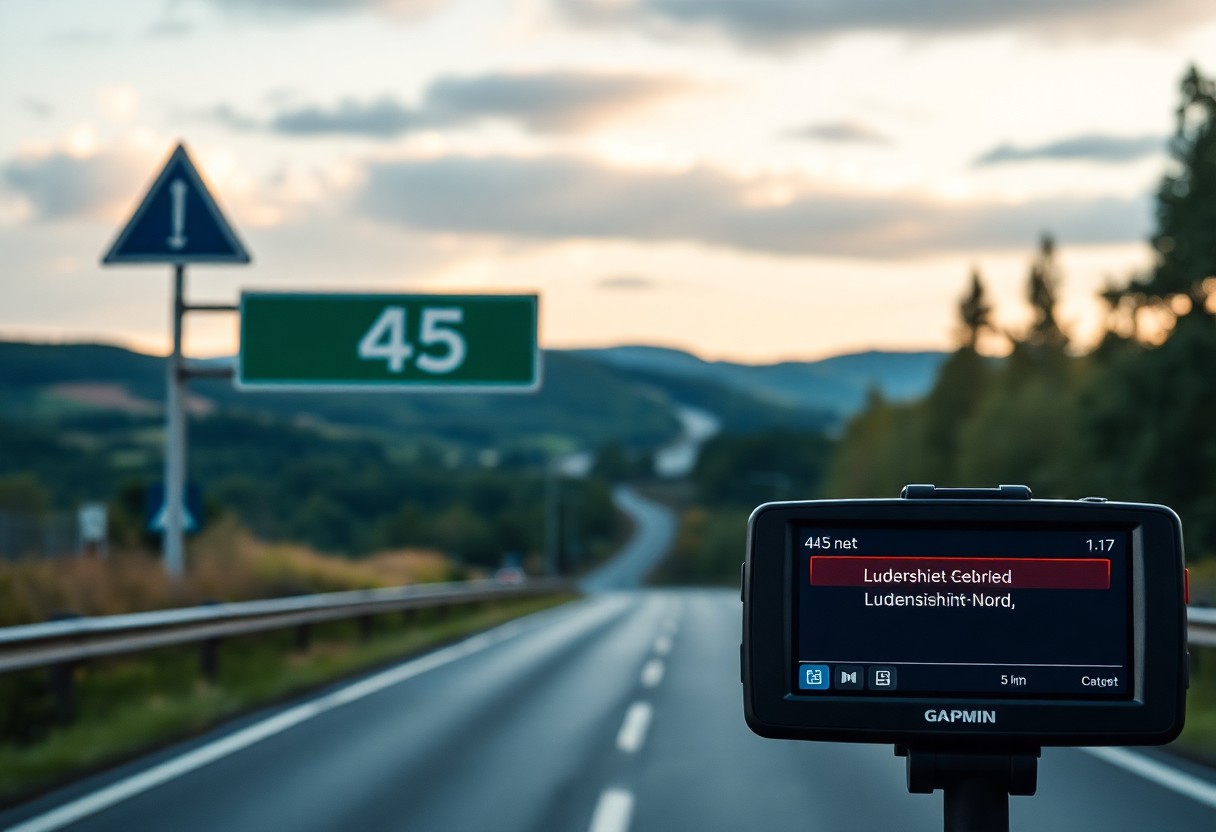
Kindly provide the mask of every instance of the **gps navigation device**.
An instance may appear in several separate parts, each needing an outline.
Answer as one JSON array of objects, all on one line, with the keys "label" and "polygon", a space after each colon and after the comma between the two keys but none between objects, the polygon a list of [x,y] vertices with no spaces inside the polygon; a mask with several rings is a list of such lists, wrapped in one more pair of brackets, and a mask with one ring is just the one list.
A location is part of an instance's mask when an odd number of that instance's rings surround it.
[{"label": "gps navigation device", "polygon": [[1042,745],[1161,744],[1179,735],[1184,719],[1187,656],[1182,533],[1178,516],[1166,506],[1089,500],[1034,500],[1026,487],[957,490],[909,485],[904,498],[768,503],[751,514],[744,574],[742,669],[746,723],[759,735],[778,738],[893,743],[916,748],[1036,749]]}]

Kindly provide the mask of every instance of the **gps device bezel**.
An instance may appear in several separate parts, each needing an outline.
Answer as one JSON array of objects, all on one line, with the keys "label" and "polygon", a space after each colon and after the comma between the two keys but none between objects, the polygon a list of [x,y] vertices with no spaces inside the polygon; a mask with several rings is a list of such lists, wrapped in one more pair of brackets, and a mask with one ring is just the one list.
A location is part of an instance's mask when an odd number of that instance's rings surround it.
[{"label": "gps device bezel", "polygon": [[[1024,498],[999,492],[996,498],[932,498],[845,500],[769,503],[757,507],[749,519],[747,554],[743,578],[743,642],[741,654],[745,717],[750,728],[760,736],[791,739],[891,743],[921,747],[966,747],[1035,748],[1045,745],[1163,744],[1180,733],[1185,715],[1186,622],[1182,533],[1179,517],[1168,507],[1152,504],[1028,499]],[[1038,697],[970,697],[956,694],[901,696],[835,695],[828,691],[803,695],[791,690],[797,604],[794,527],[819,524],[919,524],[1048,527],[1085,525],[1128,528],[1130,535],[1132,685],[1130,698],[1114,700]],[[932,709],[995,710],[996,724],[926,722],[924,713]]]}]

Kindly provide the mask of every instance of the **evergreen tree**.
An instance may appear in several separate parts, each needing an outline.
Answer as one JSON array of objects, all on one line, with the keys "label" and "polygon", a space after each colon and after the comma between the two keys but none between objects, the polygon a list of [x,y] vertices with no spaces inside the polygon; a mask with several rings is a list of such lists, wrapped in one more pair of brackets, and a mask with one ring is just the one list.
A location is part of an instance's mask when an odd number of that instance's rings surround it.
[{"label": "evergreen tree", "polygon": [[976,351],[978,343],[984,332],[992,330],[991,314],[993,309],[987,300],[979,268],[974,268],[971,277],[971,285],[969,291],[960,304],[960,339],[962,348]]},{"label": "evergreen tree", "polygon": [[983,334],[992,329],[991,318],[992,308],[987,299],[979,270],[973,268],[969,290],[958,305],[960,348],[944,362],[933,387],[917,410],[915,422],[920,436],[918,480],[939,483],[961,483],[958,456],[960,435],[963,427],[986,394],[991,373],[989,360],[979,355],[977,345]]},{"label": "evergreen tree", "polygon": [[1024,340],[1028,345],[1058,351],[1067,346],[1068,340],[1056,317],[1056,309],[1061,278],[1055,259],[1055,245],[1051,235],[1044,235],[1041,240],[1039,254],[1032,265],[1028,283],[1028,298],[1035,316]]},{"label": "evergreen tree", "polygon": [[1206,301],[1216,287],[1211,279],[1216,273],[1216,81],[1202,77],[1193,66],[1183,78],[1181,86],[1182,99],[1177,114],[1177,128],[1170,147],[1175,169],[1163,179],[1157,195],[1157,232],[1150,241],[1157,255],[1156,267],[1146,280],[1133,281],[1128,291],[1140,291],[1155,301],[1168,303],[1176,315],[1213,316]]}]

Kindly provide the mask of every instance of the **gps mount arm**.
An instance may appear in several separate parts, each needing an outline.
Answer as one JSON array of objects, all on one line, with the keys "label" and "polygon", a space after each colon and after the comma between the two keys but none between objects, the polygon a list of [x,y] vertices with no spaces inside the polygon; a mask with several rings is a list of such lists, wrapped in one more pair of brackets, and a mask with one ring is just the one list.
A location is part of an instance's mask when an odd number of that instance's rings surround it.
[{"label": "gps mount arm", "polygon": [[[1029,796],[1036,792],[1039,749],[1002,752],[977,752],[950,750],[913,749],[896,745],[895,754],[907,758],[907,786],[909,792],[928,794],[941,788],[944,795],[944,832],[1009,832],[1008,799],[1010,795]],[[1031,489],[1024,485],[1001,485],[996,488],[939,488],[930,484],[908,484],[901,490],[901,499],[1029,500],[1033,497]]]},{"label": "gps mount arm", "polygon": [[942,788],[944,795],[944,832],[1009,832],[1008,795],[1030,796],[1036,792],[1039,749],[1003,752],[973,752],[969,751],[913,749],[896,745],[895,754],[907,758],[907,785],[909,793],[925,795]]}]

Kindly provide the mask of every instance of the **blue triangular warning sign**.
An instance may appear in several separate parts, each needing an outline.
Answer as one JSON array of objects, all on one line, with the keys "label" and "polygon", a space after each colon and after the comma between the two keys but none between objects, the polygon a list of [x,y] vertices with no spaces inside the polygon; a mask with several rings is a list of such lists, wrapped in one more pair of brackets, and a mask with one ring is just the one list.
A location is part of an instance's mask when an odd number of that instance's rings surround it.
[{"label": "blue triangular warning sign", "polygon": [[183,145],[178,144],[132,217],[102,260],[102,264],[145,263],[249,263],[250,256],[207,189]]},{"label": "blue triangular warning sign", "polygon": [[[148,527],[149,531],[162,533],[166,531],[168,526],[167,506],[163,506],[150,522]],[[194,532],[197,528],[197,523],[190,511],[183,507],[181,523],[183,531],[187,533]]]}]

